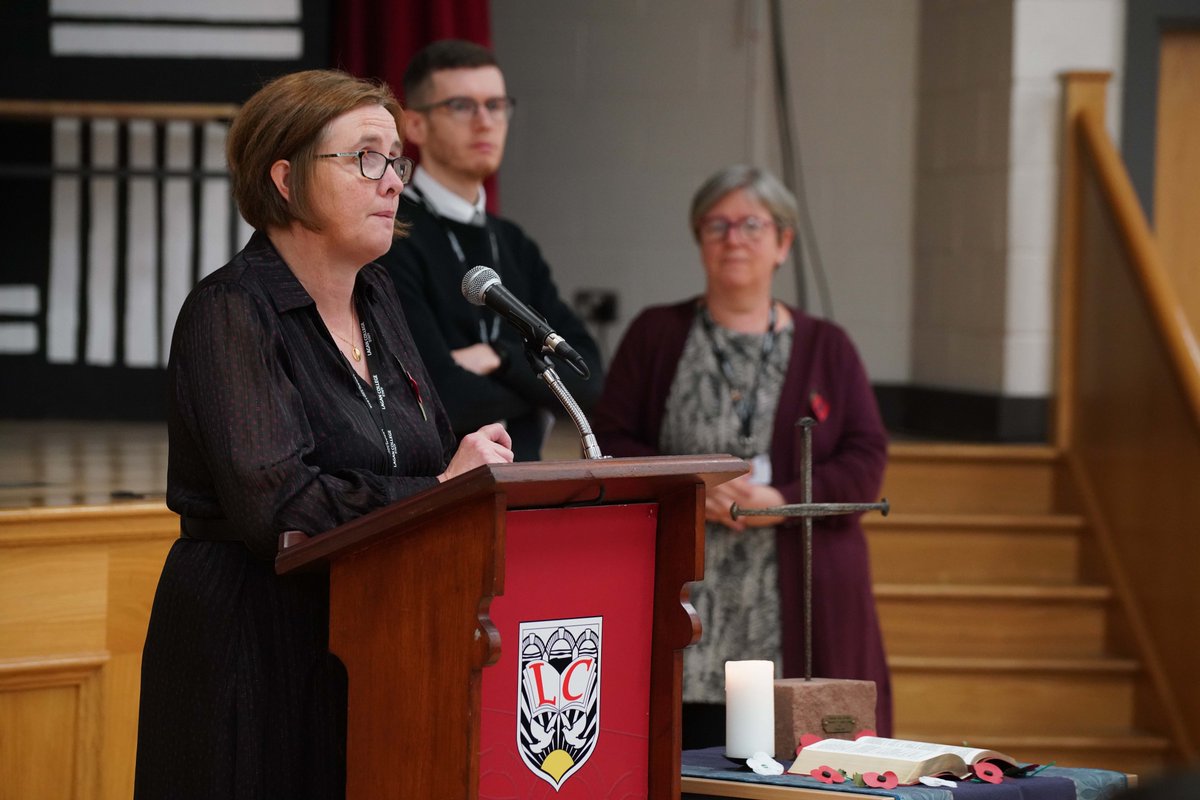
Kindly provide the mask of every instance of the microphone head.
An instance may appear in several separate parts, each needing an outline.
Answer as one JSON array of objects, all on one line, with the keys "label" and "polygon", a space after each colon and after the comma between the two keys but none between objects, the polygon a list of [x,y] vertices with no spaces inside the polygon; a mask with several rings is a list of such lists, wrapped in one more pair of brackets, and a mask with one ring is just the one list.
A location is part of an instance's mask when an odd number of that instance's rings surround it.
[{"label": "microphone head", "polygon": [[480,265],[472,268],[464,275],[461,285],[461,291],[463,295],[470,303],[480,306],[485,305],[485,296],[488,289],[501,282],[497,273],[491,268]]}]

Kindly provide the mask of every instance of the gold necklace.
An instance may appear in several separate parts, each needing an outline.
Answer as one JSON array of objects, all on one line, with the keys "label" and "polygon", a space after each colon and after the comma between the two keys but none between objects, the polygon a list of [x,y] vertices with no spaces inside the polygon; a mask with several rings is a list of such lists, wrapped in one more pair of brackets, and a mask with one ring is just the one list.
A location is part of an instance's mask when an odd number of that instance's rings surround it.
[{"label": "gold necklace", "polygon": [[338,333],[334,332],[336,336],[344,341],[351,349],[351,353],[354,361],[359,362],[362,358],[362,351],[354,343],[354,342]]}]

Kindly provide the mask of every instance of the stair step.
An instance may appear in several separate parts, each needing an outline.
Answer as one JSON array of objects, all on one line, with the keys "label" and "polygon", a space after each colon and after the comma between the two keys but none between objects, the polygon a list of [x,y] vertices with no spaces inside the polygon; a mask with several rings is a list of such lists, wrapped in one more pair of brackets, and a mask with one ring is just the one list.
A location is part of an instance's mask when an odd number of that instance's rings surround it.
[{"label": "stair step", "polygon": [[898,738],[993,749],[1004,753],[1024,763],[1048,764],[1053,763],[1057,766],[1114,770],[1145,779],[1161,773],[1164,769],[1171,742],[1165,737],[1135,732],[1106,735],[1037,735],[985,733],[957,731],[953,734],[945,733],[952,728],[938,728],[907,725],[897,727],[895,734]]},{"label": "stair step", "polygon": [[908,462],[916,460],[940,460],[944,461],[969,460],[988,462],[993,461],[1052,460],[1060,457],[1059,451],[1052,446],[1041,444],[997,444],[942,441],[892,441],[889,445],[889,460]]},{"label": "stair step", "polygon": [[885,476],[883,494],[897,511],[910,512],[1049,513],[1055,508],[1059,455],[1053,447],[1032,445],[976,445],[893,443],[889,448],[889,464]]},{"label": "stair step", "polygon": [[888,516],[868,515],[862,519],[869,541],[874,579],[879,582],[992,583],[1030,582],[1045,585],[1061,585],[1075,583],[1079,577],[1080,538],[1086,523],[1082,516],[1063,514],[945,514],[900,512]]},{"label": "stair step", "polygon": [[922,656],[893,656],[888,659],[889,666],[895,671],[907,672],[1006,673],[1016,674],[1023,673],[1085,673],[1134,675],[1140,673],[1140,664],[1136,659],[1116,658],[1107,656],[1082,658],[1024,657]]},{"label": "stair step", "polygon": [[957,529],[996,528],[1011,529],[1017,532],[1038,532],[1044,530],[1073,530],[1083,527],[1085,520],[1081,515],[1053,513],[1049,514],[965,513],[927,512],[923,513],[893,512],[887,516],[871,515],[863,518],[864,524],[885,529],[927,528],[932,529]]},{"label": "stair step", "polygon": [[1023,734],[1029,732],[1065,736],[1127,733],[1132,715],[1139,667],[1136,662],[1122,659],[936,659],[890,658],[896,719],[901,723],[924,729],[951,729],[970,719],[975,729],[992,734]]},{"label": "stair step", "polygon": [[1160,773],[1178,756],[1177,745],[1159,731],[1140,731],[1135,724],[1159,719],[1151,707],[1142,705],[1148,677],[1139,661],[1109,657],[1109,617],[1119,609],[1111,589],[1086,583],[1093,574],[1089,522],[1078,514],[1076,493],[1059,451],[1051,446],[896,442],[889,447],[889,464],[882,491],[894,512],[886,518],[872,513],[862,518],[871,551],[875,596],[893,675],[897,737],[995,748],[1026,762],[1109,769],[1150,778]]},{"label": "stair step", "polygon": [[1047,586],[1027,585],[915,584],[895,584],[875,583],[876,596],[939,599],[965,600],[980,599],[1043,600],[1049,602],[1089,602],[1104,601],[1111,598],[1112,592],[1109,587],[1100,585]]},{"label": "stair step", "polygon": [[1106,611],[1113,592],[1106,586],[1033,586],[876,583],[874,591],[887,652],[894,656],[920,655],[1002,657],[1027,654],[1048,657],[1093,657],[1102,655],[1105,646]]}]

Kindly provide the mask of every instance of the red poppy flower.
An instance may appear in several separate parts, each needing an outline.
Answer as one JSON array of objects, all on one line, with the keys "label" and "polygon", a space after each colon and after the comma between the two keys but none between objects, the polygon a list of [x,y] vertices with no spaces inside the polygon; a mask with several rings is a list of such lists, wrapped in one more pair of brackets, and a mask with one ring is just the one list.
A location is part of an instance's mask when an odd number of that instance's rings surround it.
[{"label": "red poppy flower", "polygon": [[1003,780],[1003,770],[997,765],[983,760],[972,765],[975,777],[984,782],[995,784],[1000,784]]},{"label": "red poppy flower", "polygon": [[810,776],[825,784],[839,784],[845,782],[845,776],[839,771],[827,766],[821,766],[814,769],[810,772]]},{"label": "red poppy flower", "polygon": [[819,392],[813,391],[810,395],[811,410],[818,422],[823,422],[828,418],[830,411],[829,404]]},{"label": "red poppy flower", "polygon": [[862,777],[866,787],[889,789],[898,787],[898,777],[893,771],[887,771],[883,773],[872,772],[864,773]]}]

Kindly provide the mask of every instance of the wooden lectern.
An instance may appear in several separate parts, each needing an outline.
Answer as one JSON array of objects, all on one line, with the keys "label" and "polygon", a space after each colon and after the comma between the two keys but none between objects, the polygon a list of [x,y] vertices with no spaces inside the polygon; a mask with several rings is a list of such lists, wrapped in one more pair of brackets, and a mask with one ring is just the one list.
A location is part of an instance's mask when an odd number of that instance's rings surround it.
[{"label": "wooden lectern", "polygon": [[[642,503],[647,524],[646,563],[646,662],[609,673],[642,673],[641,697],[608,697],[613,710],[645,708],[642,737],[632,739],[645,751],[642,763],[647,798],[679,798],[680,789],[681,650],[699,637],[699,620],[684,599],[686,584],[703,576],[704,489],[746,473],[746,463],[728,455],[710,455],[493,465],[483,467],[318,536],[285,534],[275,565],[280,575],[328,563],[330,574],[330,649],[343,661],[349,677],[346,800],[384,800],[388,798],[479,798],[481,735],[483,709],[483,668],[517,652],[521,643],[502,639],[492,616],[493,599],[504,595],[506,570],[517,576],[515,536],[531,510],[553,509],[554,543],[606,547],[605,528],[587,530],[587,519]],[[638,569],[593,568],[586,552],[573,558],[571,570],[624,594],[623,581]],[[489,754],[510,747],[507,733],[488,745]],[[571,797],[569,779],[557,796]],[[513,731],[510,749],[516,749],[520,731]],[[525,592],[540,596],[537,583]],[[540,599],[553,605],[556,594]],[[625,532],[619,521],[610,531]]]}]

